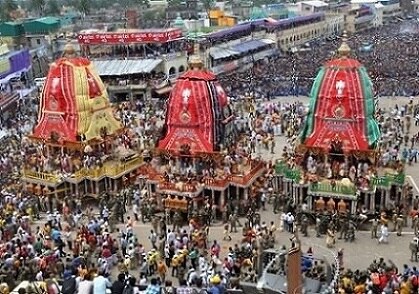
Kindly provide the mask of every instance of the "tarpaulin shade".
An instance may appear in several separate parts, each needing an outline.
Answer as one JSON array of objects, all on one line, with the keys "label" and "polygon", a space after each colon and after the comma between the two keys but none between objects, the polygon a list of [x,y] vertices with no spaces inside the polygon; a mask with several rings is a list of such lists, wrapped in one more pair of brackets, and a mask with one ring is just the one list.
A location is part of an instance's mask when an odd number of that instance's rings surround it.
[{"label": "tarpaulin shade", "polygon": [[278,22],[274,23],[267,23],[267,27],[276,28],[280,28],[289,25],[296,24],[307,21],[314,20],[317,18],[325,17],[323,16],[326,15],[322,12],[318,13],[315,13],[310,15],[304,16],[299,16],[291,18],[280,20]]},{"label": "tarpaulin shade", "polygon": [[239,53],[243,53],[251,51],[265,46],[267,45],[267,43],[261,40],[252,40],[244,42],[243,42],[232,47],[233,50],[239,52]]},{"label": "tarpaulin shade", "polygon": [[210,40],[215,40],[222,39],[228,36],[235,35],[246,32],[246,31],[250,31],[254,28],[262,25],[268,22],[266,19],[258,19],[260,20],[255,20],[239,24],[231,28],[225,29],[215,32],[212,33],[207,36]]},{"label": "tarpaulin shade", "polygon": [[0,57],[0,79],[3,79],[10,75],[14,73],[20,72],[24,72],[28,71],[31,67],[31,58],[30,54],[28,50],[22,50],[8,54]]},{"label": "tarpaulin shade", "polygon": [[228,48],[215,47],[211,47],[210,50],[210,54],[212,58],[216,60],[219,59],[226,58],[231,56],[240,54],[242,52],[239,52],[232,50]]},{"label": "tarpaulin shade", "polygon": [[137,74],[145,73],[149,73],[157,67],[162,61],[161,59],[141,59],[137,60],[98,60],[92,61],[95,67],[100,76],[117,76]]}]

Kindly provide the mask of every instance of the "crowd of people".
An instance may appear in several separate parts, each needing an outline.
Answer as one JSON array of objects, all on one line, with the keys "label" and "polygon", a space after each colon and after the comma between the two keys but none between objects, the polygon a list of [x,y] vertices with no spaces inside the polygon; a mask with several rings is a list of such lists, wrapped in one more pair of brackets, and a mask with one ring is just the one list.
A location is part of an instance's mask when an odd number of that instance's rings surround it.
[{"label": "crowd of people", "polygon": [[[285,217],[277,230],[275,220],[269,224],[250,213],[241,233],[236,227],[241,225],[235,210],[224,218],[224,239],[232,241],[231,234],[242,234],[241,242],[230,242],[224,250],[222,242],[213,240],[209,225],[189,222],[175,223],[169,219],[151,216],[151,228],[148,238],[142,238],[136,226],[140,214],[141,198],[136,191],[129,195],[131,201],[123,202],[124,211],[128,211],[116,227],[110,226],[110,203],[99,203],[97,211],[86,210],[78,199],[67,198],[62,200],[33,196],[24,191],[18,180],[19,174],[32,152],[37,156],[51,156],[40,146],[32,146],[24,138],[36,121],[38,98],[29,95],[11,117],[1,120],[1,128],[5,135],[1,138],[0,167],[1,190],[0,207],[0,286],[2,293],[10,291],[22,281],[30,281],[30,286],[20,289],[19,293],[105,294],[109,290],[112,294],[165,293],[189,294],[194,293],[226,294],[227,289],[240,289],[240,281],[256,283],[260,270],[261,249],[279,246],[275,236],[279,229],[294,233],[297,220],[284,207],[278,208]],[[255,96],[268,98],[291,94],[307,94],[316,71],[336,47],[336,43],[319,41],[311,44],[310,51],[302,51],[286,57],[276,57],[268,62],[258,62],[250,72],[236,73],[222,80],[231,96],[236,97],[251,91],[249,81],[255,91]],[[372,51],[359,53],[358,57],[370,71],[380,95],[415,95],[417,90],[416,69],[413,60],[418,48],[413,41],[415,36],[407,34],[400,36],[397,25],[392,25],[351,37],[349,42],[355,52],[365,42],[372,42]],[[248,134],[241,147],[249,153],[262,153],[263,148],[274,154],[277,137],[286,136],[288,141],[287,155],[292,156],[294,142],[303,123],[306,110],[304,103],[272,102],[255,104],[241,100],[232,102],[237,114],[237,126],[241,132]],[[380,162],[381,166],[389,166],[391,162],[404,160],[410,164],[417,163],[419,135],[411,131],[411,123],[419,124],[419,105],[412,100],[409,104],[377,110],[377,118],[383,135],[380,143],[384,151]],[[418,270],[406,267],[401,274],[394,265],[387,265],[381,260],[373,263],[367,271],[343,271],[337,289],[341,293],[409,293],[418,287]],[[153,147],[161,129],[158,120],[148,114],[162,112],[139,101],[120,105],[116,112],[123,125],[133,130],[117,139],[126,147],[141,150]],[[64,159],[70,155],[60,153],[44,165],[37,161],[28,168],[49,173],[52,169],[70,173],[75,170],[66,170],[65,160],[58,160],[55,167],[50,164],[60,156]],[[323,265],[306,265],[305,272],[308,277],[325,277]],[[80,159],[80,167],[88,168],[97,165],[97,158],[105,154],[89,156],[87,151]],[[265,209],[266,196],[262,192],[260,209]],[[285,272],[283,259],[278,270]],[[316,62],[306,63],[313,55]],[[312,162],[306,168],[314,169]]]},{"label": "crowd of people", "polygon": [[[398,23],[393,23],[377,28],[357,33],[349,37],[348,43],[352,50],[352,55],[366,67],[370,76],[374,83],[376,93],[380,96],[414,96],[419,94],[418,90],[419,86],[418,68],[415,57],[419,49],[418,44],[414,41],[418,36],[418,30],[406,30],[405,27],[414,27],[416,20],[411,20]],[[336,51],[342,40],[338,37],[333,40],[319,40],[310,42],[310,46],[295,52],[284,52],[268,59],[255,62],[253,66],[247,70],[235,72],[221,76],[220,79],[230,96],[237,98],[243,97],[244,93],[254,93],[255,97],[270,99],[281,96],[308,96],[314,79],[321,66],[336,55]]]},{"label": "crowd of people", "polygon": [[[123,225],[114,233],[108,223],[109,213],[104,208],[99,215],[89,213],[87,221],[81,217],[81,205],[71,205],[68,201],[42,204],[48,199],[39,199],[40,212],[34,215],[43,217],[44,224],[35,229],[30,224],[30,209],[33,205],[30,195],[18,193],[9,189],[4,189],[5,196],[2,200],[2,240],[5,264],[2,274],[5,282],[12,288],[19,280],[35,280],[45,282],[45,287],[52,293],[57,293],[55,281],[62,281],[62,288],[69,288],[70,280],[75,279],[79,293],[89,293],[90,289],[99,294],[108,286],[113,293],[124,294],[130,286],[134,292],[143,290],[147,293],[201,293],[224,293],[225,289],[239,287],[238,280],[255,282],[257,277],[258,254],[256,250],[260,244],[275,244],[275,240],[271,238],[277,230],[274,221],[270,226],[260,221],[246,224],[242,242],[221,253],[221,244],[216,241],[210,245],[196,242],[194,226],[182,226],[172,229],[168,223],[151,220],[153,229],[150,233],[148,240],[140,239],[134,228],[134,218],[127,217]],[[253,120],[253,132],[249,140],[250,152],[266,147],[263,138],[283,136],[294,139],[303,122],[305,107],[304,103],[257,103],[255,107],[255,116]],[[381,129],[388,135],[387,148],[393,148],[403,143],[400,138],[400,128],[408,129],[405,117],[419,112],[419,107],[413,103],[392,108],[378,110]],[[123,107],[117,112],[127,125],[140,133],[155,128],[152,123],[139,124],[135,122],[140,117],[135,111],[144,112],[147,107],[143,105],[136,105],[129,107]],[[341,286],[346,291],[362,282],[369,290],[370,280],[357,279],[357,275],[344,274]],[[9,148],[7,154],[18,154],[19,150],[14,144],[20,142],[20,136],[15,134],[12,141],[5,140],[4,148]],[[226,236],[236,231],[237,218],[227,218]],[[35,106],[21,108],[21,112],[15,119],[27,116]],[[234,105],[245,121],[246,113],[239,110],[246,107],[239,102]],[[417,134],[414,140],[408,139],[407,148],[416,148]],[[17,162],[9,167],[16,172],[20,161],[17,156],[13,156]],[[132,211],[140,205],[138,197],[134,197]],[[345,285],[347,276],[351,278],[351,286]],[[210,228],[201,228],[210,236]],[[402,157],[403,153],[398,151],[396,158]],[[10,124],[10,130],[14,130],[16,125]],[[243,123],[243,128],[248,128],[249,124]],[[28,115],[27,120],[35,120]],[[401,119],[392,119],[398,115]],[[68,218],[73,220],[67,223]],[[386,276],[384,272],[379,275]]]}]

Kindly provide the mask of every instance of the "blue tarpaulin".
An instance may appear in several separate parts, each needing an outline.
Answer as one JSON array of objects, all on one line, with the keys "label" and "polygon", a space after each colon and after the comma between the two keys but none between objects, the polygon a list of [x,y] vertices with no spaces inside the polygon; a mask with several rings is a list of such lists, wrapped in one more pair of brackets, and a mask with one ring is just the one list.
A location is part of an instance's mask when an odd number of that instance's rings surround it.
[{"label": "blue tarpaulin", "polygon": [[279,29],[286,26],[293,25],[295,26],[301,24],[301,22],[310,21],[315,19],[324,17],[325,14],[322,12],[318,12],[320,13],[314,13],[309,15],[303,16],[298,16],[286,19],[279,20],[278,22],[274,23],[266,23],[267,27],[273,28],[277,28]]},{"label": "blue tarpaulin", "polygon": [[22,72],[30,71],[32,58],[30,54],[29,50],[23,49],[25,50],[16,51],[0,57],[0,79],[4,79],[6,77],[15,73],[19,73],[19,77]]},{"label": "blue tarpaulin", "polygon": [[265,42],[262,40],[248,40],[250,41],[243,42],[232,47],[231,49],[240,53],[243,53],[248,52],[267,45],[267,42]]},{"label": "blue tarpaulin", "polygon": [[218,60],[216,59],[221,59],[236,55],[241,53],[242,52],[237,52],[232,50],[228,48],[223,48],[214,46],[216,47],[210,47],[210,54],[213,59]]},{"label": "blue tarpaulin", "polygon": [[214,41],[226,38],[229,36],[233,35],[237,35],[246,33],[250,34],[252,30],[252,26],[254,27],[258,27],[266,23],[268,21],[265,19],[257,19],[259,20],[254,20],[242,23],[241,23],[230,28],[211,33],[207,35],[208,39]]}]

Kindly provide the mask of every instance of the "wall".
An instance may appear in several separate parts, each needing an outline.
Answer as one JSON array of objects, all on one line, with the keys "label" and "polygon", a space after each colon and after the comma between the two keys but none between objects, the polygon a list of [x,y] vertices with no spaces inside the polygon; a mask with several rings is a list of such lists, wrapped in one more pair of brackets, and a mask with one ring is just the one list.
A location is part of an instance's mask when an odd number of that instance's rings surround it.
[{"label": "wall", "polygon": [[282,50],[286,50],[302,45],[315,39],[320,37],[324,37],[336,34],[339,35],[343,31],[344,27],[344,19],[343,15],[337,15],[330,15],[326,17],[326,20],[315,23],[281,31],[277,33],[277,38],[279,45]]},{"label": "wall", "polygon": [[396,3],[392,4],[384,5],[383,10],[383,16],[384,20],[390,20],[394,18],[396,16],[400,16],[402,12],[401,13],[401,8],[399,3]]},{"label": "wall", "polygon": [[167,1],[163,0],[159,1],[160,0],[151,0],[149,1],[150,7],[154,8],[158,8],[163,7],[163,8],[167,7],[168,4]]},{"label": "wall", "polygon": [[415,13],[419,13],[419,0],[415,0],[413,3],[413,12]]},{"label": "wall", "polygon": [[36,48],[41,46],[45,46],[49,47],[49,44],[47,39],[46,41],[45,35],[32,35],[28,37],[27,38],[30,48]]},{"label": "wall", "polygon": [[410,0],[400,0],[400,4],[402,11],[403,14],[406,15],[412,13],[414,10],[414,2]]},{"label": "wall", "polygon": [[[178,53],[174,53],[163,55],[162,60],[163,58],[163,69],[165,73],[170,77],[168,78],[174,78],[178,76],[180,67],[183,66],[185,70],[188,68],[187,58],[186,53],[180,52],[176,52]],[[175,70],[176,70],[174,75],[169,75],[169,72],[171,68],[175,68]]]},{"label": "wall", "polygon": [[381,4],[377,4],[376,6],[375,4],[375,17],[373,23],[374,27],[379,27],[383,25],[383,8]]},{"label": "wall", "polygon": [[307,15],[315,13],[315,12],[316,7],[315,6],[303,3],[300,3],[301,7],[300,5],[301,12],[302,14]]},{"label": "wall", "polygon": [[383,22],[383,6],[380,4],[373,4],[367,4],[372,6],[373,15],[366,15],[361,17],[357,17],[359,7],[357,8],[353,8],[346,16],[346,29],[349,33],[353,33],[358,32],[369,29],[373,27],[377,27],[382,26]]},{"label": "wall", "polygon": [[184,24],[186,29],[189,31],[200,31],[205,25],[205,21],[204,19],[200,19],[198,20],[184,20]]},{"label": "wall", "polygon": [[253,65],[253,61],[257,61],[262,59],[266,57],[272,56],[278,52],[277,49],[268,49],[263,51],[256,53],[252,55],[245,56],[236,60],[228,61],[226,61],[226,62],[210,68],[210,70],[216,74],[216,75],[233,71],[238,69],[241,71],[247,70],[249,68]]},{"label": "wall", "polygon": [[27,71],[30,69],[32,60],[30,54],[28,50],[22,50],[20,51],[16,51],[14,52],[6,58],[2,58],[0,64],[0,78],[2,79],[14,73],[20,72]]}]

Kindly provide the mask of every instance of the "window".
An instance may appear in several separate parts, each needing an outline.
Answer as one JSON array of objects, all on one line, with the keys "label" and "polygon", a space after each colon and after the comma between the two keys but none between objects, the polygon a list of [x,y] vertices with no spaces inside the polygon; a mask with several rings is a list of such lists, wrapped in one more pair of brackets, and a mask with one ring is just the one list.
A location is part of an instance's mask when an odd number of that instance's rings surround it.
[{"label": "window", "polygon": [[176,68],[175,67],[171,67],[169,70],[169,75],[172,76],[176,74]]},{"label": "window", "polygon": [[41,45],[41,39],[36,39],[36,41],[37,45]]}]

